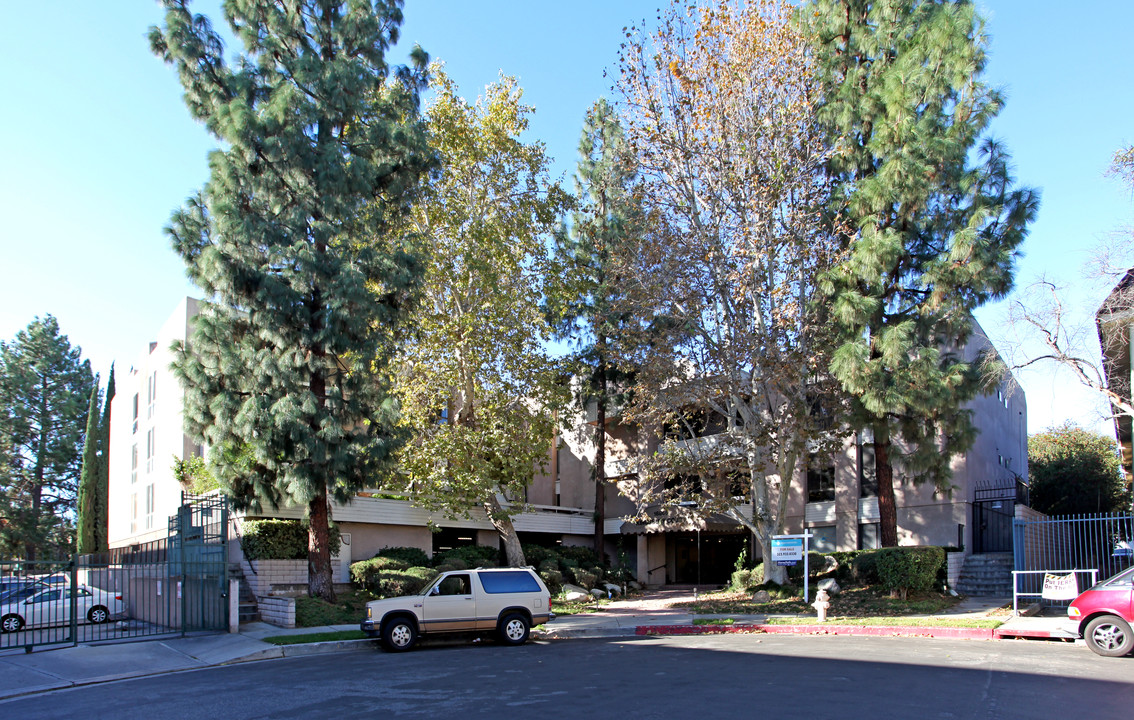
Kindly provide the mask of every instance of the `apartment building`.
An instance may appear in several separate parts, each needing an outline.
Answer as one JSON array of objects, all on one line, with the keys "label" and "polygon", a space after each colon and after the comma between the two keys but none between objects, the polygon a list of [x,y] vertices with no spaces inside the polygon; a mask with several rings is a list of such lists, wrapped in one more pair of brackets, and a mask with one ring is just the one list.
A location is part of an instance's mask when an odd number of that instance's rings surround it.
[{"label": "apartment building", "polygon": [[[175,515],[181,502],[181,486],[174,475],[173,462],[203,455],[203,449],[184,433],[182,412],[184,393],[170,366],[174,358],[171,345],[189,338],[199,301],[188,297],[183,299],[127,372],[120,375],[117,394],[113,402],[110,445],[109,538],[112,549],[167,537],[169,517]],[[414,546],[428,553],[462,544],[497,544],[497,534],[481,509],[474,509],[470,517],[454,519],[416,506],[409,500],[375,489],[359,493],[349,504],[332,506],[332,516],[343,532],[339,581],[346,581],[350,561],[372,557],[378,549],[390,546]],[[526,511],[513,520],[522,540],[545,543],[588,544],[593,542],[593,492],[589,506],[572,506],[585,499],[575,490],[565,489],[562,496],[552,496],[549,476],[542,474],[533,485]],[[304,508],[288,506],[263,516],[302,519]]]},{"label": "apartment building", "polygon": [[[170,367],[173,342],[188,338],[199,303],[186,297],[122,378],[112,409],[110,457],[110,545],[119,547],[166,537],[168,518],[176,513],[183,490],[173,474],[173,461],[203,454],[182,429],[183,392]],[[900,543],[904,545],[935,544],[986,552],[1010,524],[1019,478],[1026,478],[1026,399],[1012,379],[998,390],[969,404],[980,433],[971,451],[953,461],[953,491],[945,495],[912,483],[896,467],[895,488]],[[629,472],[631,456],[658,449],[657,437],[608,419],[604,525],[605,550],[612,560],[625,560],[645,584],[713,584],[725,581],[739,553],[753,551],[749,533],[727,516],[699,517],[692,511],[669,511],[643,524],[634,495],[636,476]],[[811,531],[817,551],[875,547],[878,542],[878,508],[872,470],[870,437],[849,435],[841,451],[820,466],[802,469],[788,500],[787,532]],[[581,415],[549,442],[547,470],[536,473],[524,499],[525,511],[513,519],[522,541],[545,544],[592,545],[595,532],[596,487],[590,476],[596,453],[593,440],[595,418]],[[479,508],[466,518],[452,518],[414,505],[412,499],[373,489],[359,493],[349,504],[332,506],[332,515],[343,533],[339,580],[344,581],[350,561],[368,558],[384,546],[414,546],[430,553],[461,544],[498,544],[497,534]],[[970,358],[991,345],[979,326],[965,352]],[[305,509],[293,506],[269,513],[273,517],[301,519]]]},{"label": "apartment building", "polygon": [[[952,460],[952,490],[938,493],[931,484],[918,485],[897,466],[894,478],[899,544],[904,545],[935,545],[963,548],[968,554],[1011,551],[1011,523],[1017,504],[1026,504],[1027,452],[1026,398],[1020,386],[1009,376],[1000,387],[967,403],[979,433],[970,451]],[[620,518],[642,517],[643,508],[633,500],[638,482],[628,458],[657,451],[659,441],[653,434],[619,425],[616,420],[608,422],[606,476],[612,481],[607,490],[607,552],[613,556],[620,550],[633,557],[639,579],[650,585],[675,584],[714,584],[726,582],[739,553],[756,553],[749,532],[726,515],[702,517],[692,499],[683,507],[645,508],[647,519],[642,523]],[[879,547],[879,515],[872,440],[868,434],[847,433],[841,450],[830,456],[805,459],[789,492],[785,527],[787,533],[811,532],[811,548],[817,551],[851,550]],[[573,501],[593,507],[593,489],[565,477],[587,475],[595,454],[590,429],[566,433],[555,462],[560,482],[590,493]],[[978,324],[963,354],[967,361],[994,347]],[[739,511],[751,517],[751,505],[740,504]],[[737,494],[745,493],[742,478]],[[708,435],[699,440],[711,442],[715,437]]]}]

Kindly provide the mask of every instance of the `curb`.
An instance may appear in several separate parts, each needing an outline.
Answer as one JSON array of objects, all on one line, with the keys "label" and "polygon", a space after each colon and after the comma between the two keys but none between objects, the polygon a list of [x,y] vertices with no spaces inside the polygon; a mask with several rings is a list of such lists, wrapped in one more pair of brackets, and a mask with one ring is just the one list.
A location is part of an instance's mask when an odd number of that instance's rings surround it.
[{"label": "curb", "polygon": [[746,625],[701,625],[693,626],[677,625],[655,626],[640,626],[636,628],[636,635],[689,635],[712,634],[743,634],[764,633],[769,634],[883,636],[888,637],[896,636],[986,640],[997,639],[994,629],[980,628],[893,626],[818,625],[780,625],[750,624]]}]

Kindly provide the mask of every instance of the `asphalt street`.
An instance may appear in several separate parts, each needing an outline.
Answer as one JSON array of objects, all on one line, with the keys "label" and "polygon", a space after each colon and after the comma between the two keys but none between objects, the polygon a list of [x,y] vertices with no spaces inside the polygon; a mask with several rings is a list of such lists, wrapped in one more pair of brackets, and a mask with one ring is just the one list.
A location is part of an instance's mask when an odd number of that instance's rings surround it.
[{"label": "asphalt street", "polygon": [[1106,659],[1073,644],[1020,641],[991,642],[885,638],[736,635],[728,636],[650,637],[536,642],[517,648],[485,643],[426,646],[405,654],[370,652],[290,658],[212,668],[69,689],[0,702],[0,716],[30,720],[41,718],[233,718],[477,717],[540,718],[595,715],[652,718],[761,716],[775,718],[1038,718],[1069,715],[1097,719],[1130,717],[1134,702],[1134,658]]}]

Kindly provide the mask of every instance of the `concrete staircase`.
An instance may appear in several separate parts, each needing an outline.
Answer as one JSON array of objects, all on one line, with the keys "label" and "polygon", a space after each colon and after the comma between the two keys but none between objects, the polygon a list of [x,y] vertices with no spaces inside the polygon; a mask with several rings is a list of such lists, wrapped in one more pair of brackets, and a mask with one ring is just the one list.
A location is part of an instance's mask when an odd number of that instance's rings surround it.
[{"label": "concrete staircase", "polygon": [[230,565],[229,574],[230,579],[238,579],[240,588],[238,601],[239,623],[256,622],[261,620],[258,604],[245,579],[243,572],[238,564]]},{"label": "concrete staircase", "polygon": [[971,596],[1002,597],[1011,597],[1013,593],[1012,571],[1014,567],[1013,553],[985,553],[971,555],[965,558],[957,588],[960,594]]}]

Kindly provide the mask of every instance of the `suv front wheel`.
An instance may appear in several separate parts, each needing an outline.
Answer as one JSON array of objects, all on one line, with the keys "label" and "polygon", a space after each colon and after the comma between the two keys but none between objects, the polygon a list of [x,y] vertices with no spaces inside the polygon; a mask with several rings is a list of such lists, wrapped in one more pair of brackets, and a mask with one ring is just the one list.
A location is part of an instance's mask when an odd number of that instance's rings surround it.
[{"label": "suv front wheel", "polygon": [[386,622],[382,634],[383,644],[388,651],[401,652],[411,649],[417,640],[417,629],[409,619],[399,617]]},{"label": "suv front wheel", "polygon": [[523,614],[515,612],[506,614],[502,617],[498,625],[498,633],[500,638],[505,644],[514,645],[521,645],[525,643],[529,637],[530,627],[530,622]]}]

